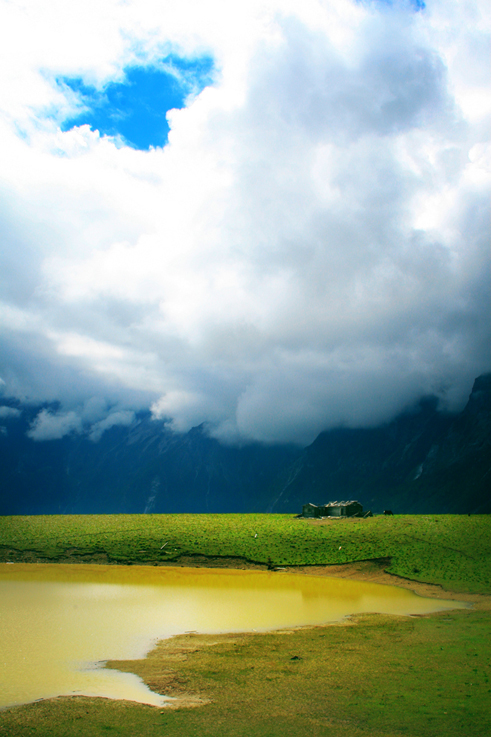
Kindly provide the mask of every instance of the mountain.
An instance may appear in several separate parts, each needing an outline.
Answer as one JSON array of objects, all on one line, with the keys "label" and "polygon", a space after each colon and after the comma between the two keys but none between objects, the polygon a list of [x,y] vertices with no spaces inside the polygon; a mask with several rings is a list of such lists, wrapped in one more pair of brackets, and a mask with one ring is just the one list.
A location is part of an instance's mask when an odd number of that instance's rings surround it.
[{"label": "mountain", "polygon": [[174,434],[165,422],[153,420],[149,413],[140,413],[129,427],[112,426],[95,443],[85,435],[71,434],[57,440],[35,441],[26,434],[40,408],[9,404],[22,412],[4,412],[3,431],[0,427],[0,514],[180,512],[299,512],[305,502],[323,503],[338,499],[358,499],[366,509],[381,511],[387,507],[398,513],[491,513],[491,373],[476,379],[466,408],[457,415],[441,413],[436,398],[424,398],[416,407],[383,426],[362,429],[340,428],[321,433],[309,447],[301,449],[285,445],[269,446],[253,443],[238,447],[225,446],[208,436],[203,425],[182,434]]},{"label": "mountain", "polygon": [[423,399],[414,411],[403,414],[382,427],[358,429],[341,428],[322,433],[277,479],[269,511],[280,512],[297,510],[306,502],[321,503],[337,499],[357,499],[368,509],[379,511],[386,507],[401,513],[491,513],[491,373],[476,379],[468,403],[461,413],[454,415],[438,412],[436,398]]},{"label": "mountain", "polygon": [[20,417],[9,420],[4,433],[0,433],[0,514],[122,513],[165,512],[250,512],[255,495],[265,495],[279,472],[299,454],[299,450],[291,446],[268,447],[255,443],[239,447],[226,446],[207,436],[203,424],[182,435],[173,433],[164,422],[153,420],[149,413],[140,413],[130,427],[115,426],[107,430],[96,443],[86,436],[70,435],[57,440],[35,441],[25,435],[40,407],[25,409]]}]

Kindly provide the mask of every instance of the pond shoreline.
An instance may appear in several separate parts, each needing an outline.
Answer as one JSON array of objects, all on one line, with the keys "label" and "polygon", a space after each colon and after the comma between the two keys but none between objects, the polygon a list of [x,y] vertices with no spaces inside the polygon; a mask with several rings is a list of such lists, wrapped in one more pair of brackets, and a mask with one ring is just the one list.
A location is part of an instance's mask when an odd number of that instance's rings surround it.
[{"label": "pond shoreline", "polygon": [[[484,668],[489,657],[489,627],[491,623],[491,596],[489,547],[491,516],[419,515],[336,522],[296,520],[286,515],[144,515],[90,516],[14,517],[0,518],[0,560],[13,563],[46,564],[54,568],[60,563],[124,566],[154,566],[271,572],[280,578],[286,574],[352,579],[403,588],[423,597],[466,602],[469,608],[418,616],[355,615],[333,624],[308,626],[267,633],[253,632],[215,636],[188,633],[163,640],[142,660],[108,662],[108,666],[139,675],[152,690],[176,697],[175,707],[200,706],[196,708],[157,708],[136,703],[78,696],[65,696],[3,710],[0,715],[0,734],[23,737],[36,725],[38,733],[52,737],[83,737],[87,734],[100,734],[101,725],[132,737],[159,737],[164,726],[167,737],[180,737],[187,733],[216,733],[226,714],[241,735],[262,734],[271,724],[272,707],[283,734],[311,735],[313,721],[345,737],[377,737],[383,732],[411,728],[413,733],[459,737],[464,727],[469,737],[481,737],[484,728],[491,735],[491,689]],[[311,698],[313,692],[329,694],[329,709],[322,700]]]},{"label": "pond shoreline", "polygon": [[[105,667],[137,673],[151,690],[165,694],[174,700],[167,705],[166,709],[192,708],[201,707],[211,702],[206,693],[189,691],[182,684],[175,669],[175,661],[188,658],[189,653],[197,653],[215,647],[233,647],[249,636],[262,637],[256,633],[245,632],[216,635],[212,636],[199,633],[186,633],[158,642],[142,661],[109,661]],[[349,579],[405,588],[420,596],[430,598],[463,601],[472,606],[472,610],[491,611],[491,595],[466,593],[446,590],[440,585],[415,581],[387,573],[384,569],[391,563],[388,557],[337,565],[313,566],[288,566],[273,568],[279,575],[283,572],[314,576]],[[233,558],[207,558],[203,556],[186,556],[175,562],[175,566],[209,568],[238,568],[242,570],[267,570],[268,566]],[[340,621],[321,625],[307,625],[275,631],[277,635],[291,635],[299,630],[319,630],[329,627],[344,627],[359,624],[373,617],[384,618],[379,614],[349,616]],[[158,661],[166,676],[158,678],[153,666]],[[415,617],[432,617],[442,613],[411,615]]]},{"label": "pond shoreline", "polygon": [[[170,725],[175,713],[178,720],[196,718],[191,714],[202,713],[198,718],[206,723],[208,711],[217,709],[221,703],[221,691],[216,689],[212,678],[219,678],[230,659],[240,653],[240,672],[254,673],[258,683],[275,685],[280,671],[286,679],[281,687],[287,688],[288,680],[305,668],[315,667],[308,679],[320,668],[325,679],[338,678],[338,670],[327,665],[332,658],[354,658],[343,687],[350,694],[352,680],[365,662],[384,652],[388,637],[396,636],[397,648],[404,648],[404,658],[413,657],[412,632],[419,632],[421,627],[432,628],[432,637],[442,637],[440,627],[447,628],[449,633],[456,627],[467,627],[478,616],[489,618],[491,595],[444,590],[440,585],[409,580],[386,572],[391,558],[379,558],[336,565],[292,566],[269,568],[276,575],[294,574],[298,576],[344,578],[408,589],[420,596],[465,602],[473,606],[454,615],[453,610],[405,617],[376,614],[351,615],[338,622],[285,628],[269,632],[248,631],[214,635],[188,632],[161,640],[140,660],[108,660],[104,667],[138,675],[153,692],[167,695],[171,700],[164,708],[108,699],[102,697],[62,696],[4,709],[0,721],[8,720],[9,726],[19,723],[19,732],[8,733],[20,737],[23,723],[30,724],[31,718],[46,720],[52,730],[61,715],[71,725],[75,719],[93,720],[91,715],[103,714],[107,722],[120,719],[121,710],[134,710],[138,720],[152,719],[152,713]],[[204,569],[268,570],[268,566],[236,557],[186,556],[158,566]],[[89,562],[76,559],[49,561],[44,557],[27,561],[56,567],[57,563],[97,564],[106,562],[95,554]],[[229,709],[244,692],[240,689],[222,708]],[[347,638],[354,646],[345,646],[346,637],[334,634],[342,632],[351,633]],[[442,639],[439,654],[447,652],[447,640]],[[371,637],[376,637],[380,645],[371,647]],[[145,565],[135,559],[130,567]],[[362,654],[360,663],[354,657],[358,651]]]},{"label": "pond shoreline", "polygon": [[284,572],[306,575],[349,579],[405,588],[423,597],[464,601],[481,610],[491,610],[491,594],[465,592],[443,587],[439,584],[424,582],[390,573],[386,569],[391,563],[391,557],[377,558],[350,562],[341,564],[272,566],[236,556],[181,555],[177,558],[166,561],[142,561],[136,560],[124,563],[110,558],[106,553],[98,553],[79,555],[75,552],[52,559],[39,555],[35,550],[15,551],[14,559],[3,563],[23,563],[56,565],[61,564],[74,564],[78,565],[95,564],[105,565],[170,567],[271,571],[276,572],[280,575]]}]

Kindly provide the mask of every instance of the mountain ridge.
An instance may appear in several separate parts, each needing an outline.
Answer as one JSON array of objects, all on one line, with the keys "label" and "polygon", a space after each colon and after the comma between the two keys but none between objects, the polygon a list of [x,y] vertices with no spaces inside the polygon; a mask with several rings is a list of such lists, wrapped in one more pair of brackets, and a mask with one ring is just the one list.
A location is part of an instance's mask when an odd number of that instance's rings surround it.
[{"label": "mountain ridge", "polygon": [[203,424],[183,434],[174,434],[165,421],[154,420],[148,412],[139,413],[131,426],[111,426],[96,443],[83,435],[72,434],[56,440],[35,441],[26,434],[40,407],[23,407],[22,414],[10,416],[0,437],[0,514],[112,513],[299,512],[305,502],[323,503],[336,499],[356,499],[375,512],[390,508],[399,513],[490,513],[491,505],[491,373],[477,377],[465,408],[457,415],[440,412],[436,398],[423,398],[417,406],[384,425],[372,428],[337,428],[320,433],[311,445],[303,449],[288,445],[265,446],[255,442],[238,447],[226,446],[208,435]]}]

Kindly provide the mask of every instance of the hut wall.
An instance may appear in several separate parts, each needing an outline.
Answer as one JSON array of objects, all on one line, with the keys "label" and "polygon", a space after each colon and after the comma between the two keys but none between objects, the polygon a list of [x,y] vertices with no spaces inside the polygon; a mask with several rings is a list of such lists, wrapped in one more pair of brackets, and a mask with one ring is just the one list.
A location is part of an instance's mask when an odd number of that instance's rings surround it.
[{"label": "hut wall", "polygon": [[352,504],[345,508],[345,512],[348,516],[352,516],[357,514],[361,514],[363,511],[363,506],[356,502]]},{"label": "hut wall", "polygon": [[320,511],[321,511],[317,506],[310,503],[309,504],[303,505],[302,512],[302,516],[307,517],[316,517],[320,516]]}]

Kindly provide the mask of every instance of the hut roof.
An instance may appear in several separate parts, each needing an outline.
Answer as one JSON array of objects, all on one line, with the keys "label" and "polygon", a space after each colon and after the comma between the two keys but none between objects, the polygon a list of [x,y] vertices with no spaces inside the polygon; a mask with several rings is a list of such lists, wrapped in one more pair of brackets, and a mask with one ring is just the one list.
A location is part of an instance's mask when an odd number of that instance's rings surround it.
[{"label": "hut roof", "polygon": [[324,505],[326,507],[346,507],[355,504],[357,504],[361,506],[359,502],[355,500],[350,500],[352,501],[336,501],[330,502]]}]

